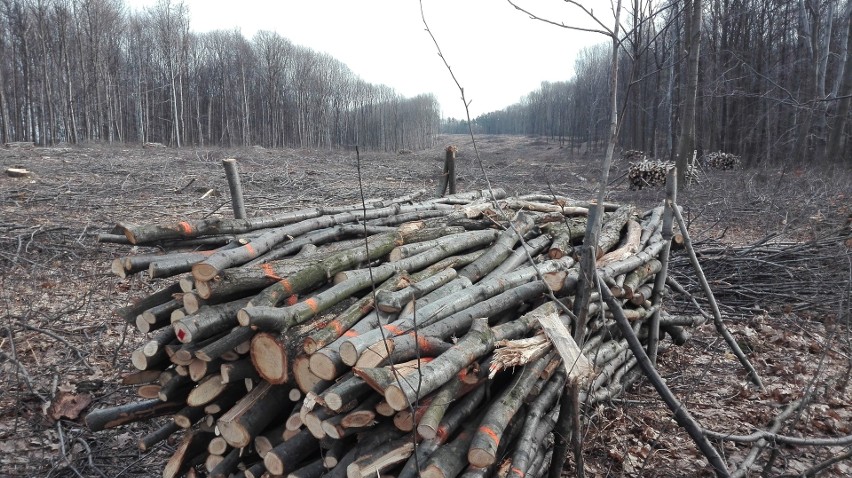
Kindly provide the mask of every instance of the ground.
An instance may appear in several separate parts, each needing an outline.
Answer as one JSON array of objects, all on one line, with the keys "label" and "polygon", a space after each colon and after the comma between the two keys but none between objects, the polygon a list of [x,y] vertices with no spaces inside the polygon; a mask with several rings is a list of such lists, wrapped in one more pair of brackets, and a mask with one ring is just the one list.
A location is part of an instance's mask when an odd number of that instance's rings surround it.
[{"label": "ground", "polygon": [[[156,284],[135,277],[121,280],[109,271],[110,260],[128,253],[129,247],[96,243],[97,233],[110,233],[115,223],[143,223],[231,214],[221,158],[238,158],[250,215],[320,204],[347,204],[361,200],[355,150],[169,148],[93,145],[0,150],[0,172],[14,166],[28,169],[34,176],[16,179],[0,174],[0,467],[0,476],[158,476],[169,444],[140,455],[134,444],[150,425],[138,424],[96,434],[88,432],[79,417],[91,408],[126,402],[134,388],[120,385],[120,376],[131,371],[129,352],[144,340],[111,311],[157,288]],[[743,435],[767,426],[784,407],[806,395],[810,400],[781,431],[789,435],[836,437],[852,434],[852,406],[848,381],[852,360],[849,330],[850,243],[825,251],[830,260],[812,261],[803,247],[806,277],[800,266],[781,264],[788,274],[772,278],[784,294],[765,294],[765,284],[752,292],[754,303],[742,303],[737,292],[738,265],[719,252],[710,281],[730,292],[722,302],[726,321],[765,381],[766,391],[756,390],[711,324],[699,328],[685,346],[666,346],[659,357],[659,370],[676,395],[706,428]],[[767,244],[805,243],[849,226],[852,173],[838,166],[764,166],[731,172],[703,171],[699,183],[679,196],[697,246],[720,251],[766,239]],[[433,149],[411,152],[361,152],[361,176],[365,197],[394,197],[422,189],[433,195],[446,144],[458,145],[459,190],[483,189],[489,183],[510,193],[552,192],[581,199],[594,197],[603,153],[573,154],[557,142],[539,138],[488,136],[477,138],[484,171],[479,166],[469,136],[441,136]],[[704,460],[651,387],[642,380],[622,398],[591,410],[585,445],[587,476],[709,476]],[[768,475],[801,474],[815,464],[850,448],[778,447]],[[625,180],[626,162],[614,162],[607,199],[649,208],[661,203],[662,191],[629,191]],[[732,468],[742,461],[751,446],[725,442],[722,451]],[[673,259],[674,274],[696,293],[681,251]],[[849,459],[827,468],[822,476],[844,476],[852,473]],[[819,301],[803,301],[783,284],[792,284]],[[696,313],[683,299],[672,299],[671,309]],[[757,476],[770,453],[762,454],[752,473]]]}]

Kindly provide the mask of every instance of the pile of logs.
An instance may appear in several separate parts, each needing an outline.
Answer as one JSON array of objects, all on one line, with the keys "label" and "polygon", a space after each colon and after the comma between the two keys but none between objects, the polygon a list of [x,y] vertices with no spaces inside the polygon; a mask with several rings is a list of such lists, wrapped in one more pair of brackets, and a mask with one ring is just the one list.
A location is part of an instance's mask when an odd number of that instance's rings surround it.
[{"label": "pile of logs", "polygon": [[723,170],[733,170],[741,164],[741,157],[735,154],[718,151],[720,152],[712,152],[705,155],[701,158],[701,164],[706,167]]},{"label": "pile of logs", "polygon": [[[630,162],[627,175],[629,183],[629,190],[642,189],[646,187],[655,188],[660,188],[666,185],[667,171],[675,166],[674,162],[648,159],[643,155],[643,159],[634,162]],[[698,182],[697,169],[694,165],[690,165],[687,169],[686,178],[689,183]],[[631,153],[640,153],[633,151],[628,151]]]},{"label": "pile of logs", "polygon": [[100,240],[155,247],[167,252],[134,254],[114,260],[112,270],[121,277],[143,272],[152,278],[172,277],[170,285],[116,312],[149,337],[129,358],[137,370],[123,381],[138,386],[139,401],[91,412],[85,422],[94,431],[140,420],[168,417],[137,443],[143,452],[174,435],[178,445],[164,468],[163,476],[195,475],[205,468],[210,476],[363,477],[390,473],[402,477],[543,476],[552,457],[560,398],[569,383],[581,384],[578,400],[588,406],[608,401],[641,375],[620,322],[625,317],[643,343],[649,338],[649,320],[659,321],[660,329],[680,345],[702,318],[668,316],[660,307],[660,279],[673,230],[663,227],[663,206],[642,213],[629,206],[607,204],[595,257],[598,275],[608,287],[591,297],[584,333],[576,342],[565,330],[574,327],[571,310],[581,275],[574,248],[582,245],[590,204],[564,198],[535,195],[507,198],[502,190],[467,193],[418,202],[419,195],[342,207],[324,207],[244,219],[209,219],[152,225],[117,225],[116,235],[103,235]]}]

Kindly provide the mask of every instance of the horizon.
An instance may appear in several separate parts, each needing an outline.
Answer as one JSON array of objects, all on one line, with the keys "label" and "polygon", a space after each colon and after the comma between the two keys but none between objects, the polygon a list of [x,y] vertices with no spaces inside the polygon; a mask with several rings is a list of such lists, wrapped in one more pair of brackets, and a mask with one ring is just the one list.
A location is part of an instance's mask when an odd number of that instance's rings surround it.
[{"label": "horizon", "polygon": [[[270,6],[261,0],[243,0],[235,11],[231,2],[192,0],[183,0],[189,12],[190,30],[195,33],[219,30],[238,30],[249,40],[260,30],[274,31],[296,44],[329,54],[349,67],[353,73],[367,82],[386,85],[407,98],[432,93],[440,103],[442,119],[467,119],[459,92],[422,23],[419,2],[402,2],[390,0],[372,0],[361,2],[330,0],[303,3],[283,2]],[[544,82],[569,81],[574,75],[574,59],[582,48],[606,41],[603,35],[568,30],[530,19],[507,2],[494,3],[487,0],[471,0],[456,3],[448,0],[423,3],[423,10],[430,28],[465,93],[472,120],[483,114],[503,109],[520,101]],[[551,5],[529,5],[530,1],[515,2],[563,23],[582,13],[575,7],[556,2]],[[159,0],[124,0],[130,10],[139,11],[155,6]],[[609,1],[594,0],[587,3],[606,7],[609,11],[600,15],[603,21],[613,21]],[[360,26],[375,21],[381,19],[381,28]],[[565,47],[564,51],[552,53],[549,45]],[[481,11],[488,11],[489,17],[483,20]]]}]

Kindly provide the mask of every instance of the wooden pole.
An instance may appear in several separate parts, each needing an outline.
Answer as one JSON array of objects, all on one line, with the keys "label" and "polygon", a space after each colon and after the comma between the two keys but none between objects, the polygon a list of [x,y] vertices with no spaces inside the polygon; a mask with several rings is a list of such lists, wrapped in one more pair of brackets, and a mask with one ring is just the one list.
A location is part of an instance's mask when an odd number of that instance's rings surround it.
[{"label": "wooden pole", "polygon": [[226,176],[229,185],[231,200],[235,219],[244,219],[247,217],[242,189],[236,159],[230,158],[221,160],[225,170]]}]

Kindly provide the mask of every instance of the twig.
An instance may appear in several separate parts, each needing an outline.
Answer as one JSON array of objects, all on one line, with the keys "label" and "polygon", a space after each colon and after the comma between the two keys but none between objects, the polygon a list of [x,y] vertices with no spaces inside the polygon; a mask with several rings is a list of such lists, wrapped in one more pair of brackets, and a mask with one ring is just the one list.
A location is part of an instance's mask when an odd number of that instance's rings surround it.
[{"label": "twig", "polygon": [[[678,424],[687,431],[701,452],[708,460],[718,476],[727,477],[731,476],[722,458],[707,438],[700,425],[670,390],[654,367],[622,310],[619,302],[612,294],[607,286],[603,285],[599,289],[630,348],[637,360],[640,368],[673,413]],[[598,275],[598,281],[602,283],[604,279]]]},{"label": "twig", "polygon": [[765,388],[756,370],[745,355],[727,328],[723,323],[721,313],[712,290],[704,274],[693,247],[685,222],[679,209],[676,204],[672,204],[672,209],[684,239],[684,246],[688,253],[690,261],[699,280],[710,304],[713,315],[713,321],[716,328],[741,363],[746,369],[753,383],[761,389]]}]

